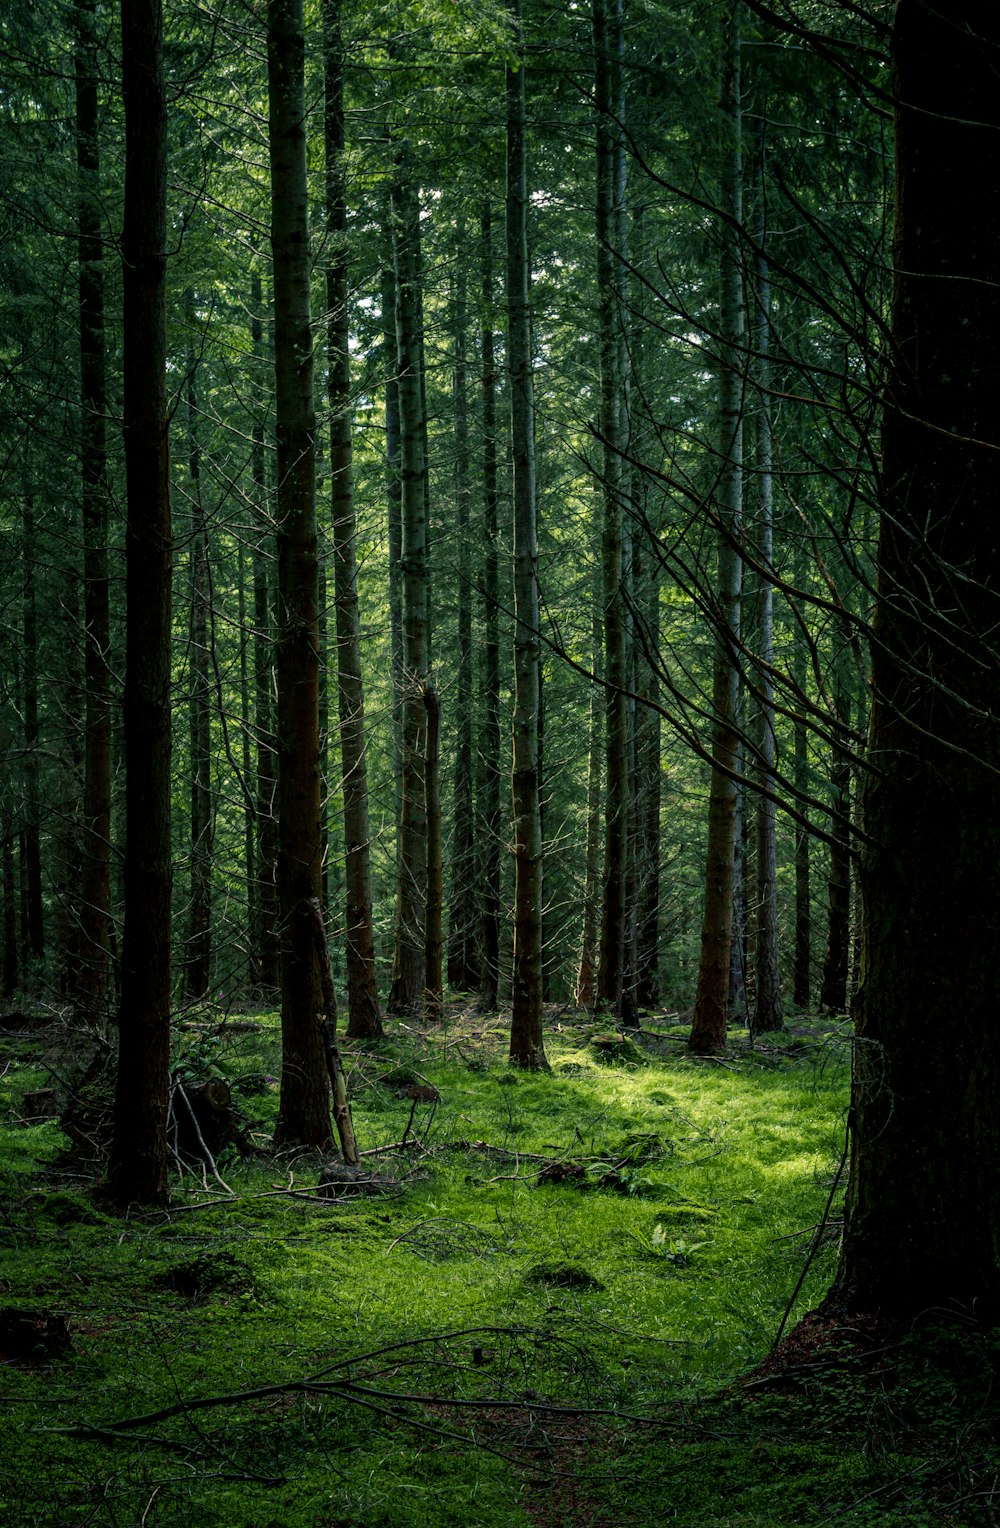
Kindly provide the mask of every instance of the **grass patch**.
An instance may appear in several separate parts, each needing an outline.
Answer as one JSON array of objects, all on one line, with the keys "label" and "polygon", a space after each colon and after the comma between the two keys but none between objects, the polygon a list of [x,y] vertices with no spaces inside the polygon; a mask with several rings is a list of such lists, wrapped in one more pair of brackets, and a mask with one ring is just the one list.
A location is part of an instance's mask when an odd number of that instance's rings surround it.
[{"label": "grass patch", "polygon": [[[52,1081],[33,1046],[5,1036],[7,1069],[0,1081],[0,1304],[37,1326],[38,1344],[3,1360],[0,1519],[12,1528],[194,1523],[228,1528],[468,1525],[768,1524],[974,1522],[974,1516],[920,1517],[956,1494],[930,1416],[957,1415],[947,1363],[926,1409],[921,1385],[872,1387],[846,1366],[829,1382],[778,1394],[769,1378],[748,1392],[734,1383],[765,1358],[797,1280],[842,1150],[848,1064],[841,1029],[816,1024],[761,1051],[736,1044],[726,1066],[691,1061],[673,1036],[644,1045],[642,1064],[594,1060],[593,1026],[562,1023],[546,1035],[552,1075],[511,1073],[501,1024],[453,1019],[431,1032],[400,1029],[375,1049],[345,1048],[358,1141],[388,1192],[320,1194],[325,1164],[311,1158],[233,1157],[220,1165],[233,1197],[191,1175],[179,1182],[170,1212],[111,1220],[57,1161],[65,1142],[56,1123],[19,1124],[23,1095]],[[261,1015],[239,1023],[190,1025],[179,1038],[179,1058],[193,1077],[200,1065],[228,1081],[262,1153],[268,1148],[277,1102],[277,1021]],[[824,1238],[804,1282],[793,1318],[818,1303],[831,1279],[837,1249]]]}]

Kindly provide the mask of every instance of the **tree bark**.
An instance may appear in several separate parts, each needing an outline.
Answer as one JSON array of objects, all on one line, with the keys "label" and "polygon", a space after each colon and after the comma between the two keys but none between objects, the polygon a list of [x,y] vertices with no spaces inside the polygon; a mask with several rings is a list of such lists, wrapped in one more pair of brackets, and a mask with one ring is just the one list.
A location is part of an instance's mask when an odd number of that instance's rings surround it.
[{"label": "tree bark", "polygon": [[507,261],[508,361],[511,402],[515,640],[514,645],[513,767],[512,784],[514,825],[515,909],[510,1057],[513,1064],[528,1068],[547,1067],[542,1033],[541,840],[538,756],[539,694],[539,604],[537,580],[537,544],[527,225],[527,172],[524,50],[519,0],[513,6],[514,45],[518,66],[507,63]]},{"label": "tree bark", "polygon": [[167,116],[160,0],[132,0],[122,8],[122,59],[125,118],[125,204],[122,243],[124,298],[124,380],[123,413],[127,503],[126,554],[126,662],[123,712],[126,783],[125,917],[122,949],[118,1063],[109,1182],[118,1205],[160,1202],[166,1198],[171,974],[171,605],[172,533],[170,508],[165,325]]},{"label": "tree bark", "polygon": [[489,200],[483,202],[480,229],[480,280],[482,319],[480,339],[482,412],[483,543],[482,656],[480,687],[482,727],[477,786],[480,907],[480,1005],[484,1012],[495,1012],[499,996],[501,844],[501,801],[500,768],[501,742],[500,693],[497,415],[496,411],[496,367],[493,318],[495,297],[492,252],[492,221]]},{"label": "tree bark", "polygon": [[324,0],[326,198],[327,228],[331,243],[327,269],[328,392],[330,407],[331,486],[337,641],[338,703],[344,807],[348,1036],[376,1037],[382,1034],[382,1016],[377,987],[371,889],[369,810],[360,624],[358,601],[351,414],[348,303],[347,199],[344,160],[344,48],[341,30],[340,0]]},{"label": "tree bark", "polygon": [[[253,948],[255,982],[261,995],[268,998],[280,990],[280,951],[277,879],[277,756],[273,720],[274,652],[271,579],[263,541],[268,492],[265,456],[265,427],[263,419],[256,418],[252,434],[252,475],[256,501],[259,506],[259,522],[253,549],[254,639],[254,719],[256,743],[256,778],[255,801],[256,840],[255,911]],[[251,336],[254,359],[262,366],[264,355],[261,281],[255,271],[251,278]]]},{"label": "tree bark", "polygon": [[[757,770],[759,783],[772,792],[776,749],[774,699],[773,588],[768,574],[773,558],[773,448],[771,412],[770,319],[770,275],[766,252],[764,111],[762,105],[759,132],[759,160],[757,182],[759,209],[756,230],[756,311],[755,336],[757,399],[756,426],[756,536],[758,561],[763,571],[759,578],[756,617],[759,660],[756,711]],[[778,941],[776,815],[774,801],[760,793],[755,799],[756,866],[754,1000],[750,1020],[750,1036],[784,1029]]]},{"label": "tree bark", "polygon": [[413,184],[406,145],[398,146],[392,194],[401,483],[402,729],[402,794],[397,883],[393,977],[388,1006],[391,1014],[422,1015],[424,1007],[426,974],[425,928],[427,893],[427,815],[425,793],[426,718],[424,692],[428,676],[428,636],[427,533],[422,374],[424,341],[420,330],[419,275],[419,196]]},{"label": "tree bark", "polygon": [[617,151],[621,130],[614,118],[617,105],[615,83],[617,56],[614,0],[593,0],[592,21],[595,72],[596,220],[600,401],[602,544],[602,581],[606,683],[604,820],[605,834],[597,995],[617,1015],[622,1011],[626,926],[626,889],[629,873],[629,733],[628,729],[626,609],[623,591],[623,450],[625,439],[625,411],[622,330],[624,312],[622,231],[623,217],[617,171]]},{"label": "tree bark", "polygon": [[689,1047],[697,1053],[715,1054],[725,1048],[728,1022],[738,795],[736,780],[740,756],[738,725],[739,678],[736,658],[740,633],[741,565],[738,546],[742,505],[743,389],[742,379],[743,301],[738,229],[742,219],[742,192],[739,23],[740,0],[734,0],[726,18],[723,43],[721,208],[723,213],[720,315],[721,344],[719,390],[720,445],[717,493],[718,553],[716,614],[717,628],[713,683],[713,764],[709,797],[706,881],[698,987]]},{"label": "tree bark", "polygon": [[471,517],[470,455],[467,389],[467,284],[463,258],[467,240],[465,220],[461,218],[455,233],[459,255],[454,284],[454,357],[453,380],[455,461],[454,478],[458,564],[457,617],[457,676],[454,705],[457,731],[453,794],[452,875],[449,902],[448,983],[454,991],[471,992],[479,986],[476,871],[475,810],[473,789],[474,721],[470,523]]},{"label": "tree bark", "polygon": [[[191,514],[190,565],[189,691],[188,701],[190,790],[190,879],[187,945],[185,955],[185,988],[187,997],[197,1000],[205,997],[210,984],[211,944],[212,816],[211,783],[211,696],[209,636],[209,577],[207,533],[202,499],[200,451],[198,432],[197,363],[192,343],[187,360],[186,402]],[[188,292],[188,324],[195,322],[194,292]]]},{"label": "tree bark", "polygon": [[1000,14],[988,0],[967,0],[945,9],[899,0],[892,36],[896,125],[896,223],[890,361],[883,415],[882,515],[874,640],[870,757],[874,768],[866,788],[865,823],[873,841],[861,858],[865,955],[858,999],[851,1120],[851,1173],[841,1262],[832,1298],[841,1309],[875,1311],[907,1324],[923,1312],[1000,1321],[1000,1198],[995,1190],[1000,1173],[1000,969],[996,948],[996,910],[1000,902],[1000,690],[996,653],[1000,614],[1000,553],[997,540],[1000,358],[1000,201],[981,192],[1000,174],[1000,97],[996,85]]},{"label": "tree bark", "polygon": [[98,75],[94,31],[96,0],[77,0],[76,119],[79,210],[78,221],[81,423],[80,449],[82,490],[84,662],[84,753],[82,879],[80,891],[80,967],[78,997],[81,1012],[89,1026],[100,1028],[107,1014],[110,907],[111,809],[111,718],[108,674],[110,633],[107,539],[108,492],[105,419],[107,412],[104,324],[104,274],[101,229]]},{"label": "tree bark", "polygon": [[320,1021],[319,975],[309,903],[321,889],[318,576],[309,237],[308,233],[304,75],[305,44],[302,0],[268,0],[269,141],[271,176],[271,240],[274,270],[277,469],[278,629],[277,667],[278,825],[278,884],[281,944],[282,1067],[275,1145],[325,1148],[331,1141],[329,1093]]}]

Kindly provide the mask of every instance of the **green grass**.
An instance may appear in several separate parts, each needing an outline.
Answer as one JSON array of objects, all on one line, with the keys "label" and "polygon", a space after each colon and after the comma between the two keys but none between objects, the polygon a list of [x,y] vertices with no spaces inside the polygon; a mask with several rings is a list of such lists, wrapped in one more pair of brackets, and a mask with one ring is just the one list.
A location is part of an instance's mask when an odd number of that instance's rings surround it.
[{"label": "green grass", "polygon": [[[392,1195],[319,1202],[313,1194],[321,1164],[311,1158],[220,1161],[232,1198],[190,1176],[179,1181],[170,1212],[113,1220],[55,1160],[64,1142],[55,1124],[19,1125],[21,1096],[65,1068],[55,1039],[43,1053],[11,1036],[0,1037],[9,1065],[0,1083],[0,1305],[69,1321],[70,1350],[0,1365],[0,1520],[12,1528],[184,1524],[295,1528],[614,1524],[795,1525],[990,1521],[989,1517],[920,1515],[959,1495],[929,1418],[955,1407],[947,1371],[929,1399],[925,1376],[901,1414],[899,1385],[874,1389],[848,1369],[787,1397],[733,1386],[767,1354],[799,1278],[843,1151],[848,1049],[842,1027],[819,1024],[754,1052],[738,1041],[726,1065],[688,1060],[679,1030],[647,1043],[645,1064],[608,1067],[589,1043],[592,1027],[565,1023],[546,1034],[551,1075],[510,1072],[501,1025],[465,1018],[429,1032],[401,1029],[376,1049],[345,1051],[362,1150],[398,1143],[412,1111],[399,1084],[424,1079],[441,1091],[437,1107],[419,1102],[409,1131],[421,1144],[366,1159],[396,1184]],[[246,1027],[188,1030],[178,1038],[178,1062],[247,1081],[243,1106],[256,1141],[267,1146],[276,1102],[277,1027],[267,1016]],[[810,1265],[790,1319],[818,1304],[835,1270],[835,1240],[825,1238]],[[113,1433],[112,1423],[210,1397],[237,1399]]]}]

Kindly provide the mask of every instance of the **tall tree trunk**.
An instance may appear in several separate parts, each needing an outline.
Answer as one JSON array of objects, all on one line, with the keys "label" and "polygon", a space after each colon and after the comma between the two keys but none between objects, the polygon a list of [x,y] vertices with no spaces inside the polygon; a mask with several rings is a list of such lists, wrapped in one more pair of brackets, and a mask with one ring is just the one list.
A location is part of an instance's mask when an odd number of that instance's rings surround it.
[{"label": "tall tree trunk", "polygon": [[698,987],[689,1046],[696,1053],[715,1054],[726,1047],[733,926],[734,865],[738,827],[736,775],[739,765],[737,646],[740,634],[741,564],[738,548],[742,504],[743,338],[743,303],[739,240],[742,209],[739,0],[734,0],[725,19],[723,44],[721,209],[723,214],[720,309],[719,464],[716,503],[718,530],[716,618],[717,623],[713,683],[713,764],[709,797],[706,881]]},{"label": "tall tree trunk", "polygon": [[400,563],[402,552],[402,493],[400,451],[398,364],[395,311],[396,305],[391,200],[387,195],[383,221],[383,246],[381,262],[381,312],[384,384],[386,489],[390,628],[390,654],[392,709],[392,757],[395,804],[395,831],[397,876],[402,817],[403,697],[403,653],[401,576]]},{"label": "tall tree trunk", "polygon": [[[758,778],[762,785],[773,790],[775,757],[774,687],[771,671],[774,659],[773,624],[773,588],[769,575],[773,554],[773,450],[771,414],[770,321],[770,276],[766,252],[764,111],[762,107],[759,134],[758,199],[759,209],[756,232],[756,363],[758,394],[756,421],[757,553],[762,568],[756,614],[760,662],[758,684],[760,699],[756,706]],[[775,803],[762,793],[755,801],[756,855],[755,970],[754,1004],[750,1019],[751,1036],[784,1028],[778,942],[776,823]]]},{"label": "tall tree trunk", "polygon": [[600,367],[600,434],[602,442],[602,590],[604,615],[606,698],[605,742],[606,754],[604,803],[605,837],[597,998],[617,1014],[622,1013],[629,847],[629,787],[626,610],[623,588],[623,449],[625,441],[625,411],[622,332],[624,314],[622,228],[623,220],[617,171],[617,148],[621,130],[614,120],[617,104],[615,82],[617,55],[614,0],[593,0],[592,19],[595,70],[596,136],[596,225]]},{"label": "tall tree trunk", "polygon": [[464,219],[460,219],[456,232],[459,261],[454,284],[455,344],[453,380],[455,464],[454,475],[458,563],[457,656],[458,669],[455,698],[457,732],[453,795],[452,878],[449,901],[448,983],[455,991],[470,992],[478,986],[475,812],[473,789],[474,709],[473,682],[471,558],[470,538],[471,492],[467,388],[466,275],[462,257],[467,240]]},{"label": "tall tree trunk", "polygon": [[420,328],[419,277],[419,200],[404,144],[398,148],[392,195],[401,477],[402,666],[403,676],[402,814],[400,828],[393,977],[388,1007],[393,1014],[412,1015],[423,1013],[426,975],[425,928],[427,893],[427,813],[425,795],[426,715],[424,693],[427,683],[429,622],[427,564],[426,473],[423,421],[423,338]]},{"label": "tall tree trunk", "polygon": [[[255,795],[256,851],[254,950],[254,977],[260,994],[268,998],[280,988],[280,950],[277,878],[277,754],[274,727],[273,663],[274,653],[271,582],[264,545],[267,496],[264,420],[260,417],[253,422],[252,475],[260,516],[253,548],[254,638],[254,715],[256,746],[256,788]],[[251,336],[254,359],[262,366],[264,355],[261,281],[256,271],[251,278]]]},{"label": "tall tree trunk", "polygon": [[499,994],[501,838],[501,770],[498,509],[498,480],[495,353],[493,319],[495,297],[492,254],[492,224],[489,200],[483,203],[480,231],[481,332],[480,336],[482,411],[483,537],[482,662],[480,681],[482,733],[479,750],[477,783],[480,908],[480,1005],[485,1012],[495,1012]]},{"label": "tall tree trunk", "polygon": [[106,1017],[110,910],[111,806],[111,733],[109,683],[110,634],[107,532],[108,505],[105,418],[107,411],[104,329],[104,277],[101,226],[98,79],[94,29],[97,0],[77,0],[77,22],[79,33],[76,57],[76,120],[79,211],[79,291],[81,418],[80,452],[82,487],[84,663],[84,757],[82,879],[80,891],[80,972],[78,998],[81,1012],[89,1026],[100,1027]]},{"label": "tall tree trunk", "polygon": [[123,413],[127,501],[126,556],[126,663],[123,713],[126,784],[125,916],[122,951],[118,1065],[109,1182],[118,1204],[161,1202],[166,1197],[171,975],[171,608],[172,534],[170,505],[165,333],[167,121],[160,0],[134,0],[122,8],[122,58],[125,117],[125,204],[122,243],[124,298],[124,382]]},{"label": "tall tree trunk", "polygon": [[239,660],[241,763],[244,782],[244,838],[243,871],[247,889],[247,911],[246,934],[249,962],[252,970],[255,948],[255,934],[257,926],[256,843],[256,783],[254,773],[252,748],[249,644],[253,638],[248,624],[246,595],[247,571],[244,540],[240,537],[237,548],[237,615],[240,637]]},{"label": "tall tree trunk", "polygon": [[351,415],[348,303],[349,298],[344,110],[344,48],[341,30],[340,0],[324,0],[326,200],[327,228],[331,243],[327,271],[328,394],[330,405],[331,498],[336,611],[338,696],[344,811],[348,1036],[373,1037],[382,1034],[382,1017],[377,987],[371,889],[369,811],[360,622],[358,602]]},{"label": "tall tree trunk", "polygon": [[509,61],[506,70],[507,120],[507,259],[508,359],[511,406],[515,639],[514,643],[513,788],[515,895],[510,1060],[516,1065],[529,1068],[547,1067],[542,1031],[541,842],[538,757],[539,692],[539,604],[537,580],[537,543],[527,224],[528,210],[524,47],[518,0],[513,7],[516,67]]},{"label": "tall tree trunk", "polygon": [[596,591],[592,619],[592,648],[595,682],[590,689],[587,800],[587,823],[581,952],[576,985],[576,1003],[579,1008],[593,1009],[597,1002],[597,963],[600,929],[601,860],[603,723],[606,706],[601,681],[603,674],[603,635]]},{"label": "tall tree trunk", "polygon": [[39,658],[38,645],[36,525],[32,498],[26,497],[22,513],[22,595],[24,766],[25,793],[23,839],[23,867],[25,898],[25,915],[23,929],[25,959],[33,964],[32,980],[40,979],[45,947],[42,884],[39,731]]},{"label": "tall tree trunk", "polygon": [[[191,515],[190,564],[189,688],[188,701],[190,789],[190,892],[184,987],[189,998],[202,999],[209,990],[211,957],[212,800],[211,795],[211,694],[209,637],[209,577],[207,533],[202,497],[195,354],[193,348],[188,353],[186,396]],[[195,324],[195,295],[188,292],[188,324]]]},{"label": "tall tree trunk", "polygon": [[17,923],[17,904],[14,850],[14,830],[10,811],[5,805],[0,812],[0,851],[2,884],[3,958],[2,995],[8,1000],[16,990],[18,978]]},{"label": "tall tree trunk", "polygon": [[[794,867],[795,886],[793,1002],[801,1011],[810,1005],[812,956],[810,861],[810,835],[806,826],[795,823]],[[797,714],[794,724],[794,741],[793,778],[796,792],[804,796],[809,786],[808,735],[805,720]],[[805,696],[807,680],[806,644],[796,625],[792,638],[791,674],[797,691]],[[802,536],[798,535],[795,542],[794,567],[794,580],[797,587],[804,587],[806,564],[805,549]],[[804,817],[808,810],[803,802],[801,810]]]},{"label": "tall tree trunk", "polygon": [[425,995],[424,1018],[437,1021],[443,1014],[443,895],[442,816],[440,776],[440,736],[441,724],[440,701],[432,680],[428,678],[423,695],[426,718],[425,725],[425,798],[427,817],[427,890],[424,932],[425,948]]},{"label": "tall tree trunk", "polygon": [[988,193],[1000,173],[1000,98],[996,86],[1000,12],[987,0],[967,0],[947,8],[899,0],[892,37],[897,192],[890,364],[883,412],[882,517],[874,640],[870,753],[875,765],[866,788],[865,823],[871,840],[863,855],[864,951],[851,1110],[851,1177],[835,1304],[848,1311],[879,1311],[906,1327],[923,1312],[996,1325],[1000,1318],[1000,1032],[996,919],[1000,896],[1000,686],[996,661],[1000,559],[996,534],[1000,307],[1000,200]]},{"label": "tall tree trunk", "polygon": [[[834,744],[830,767],[831,804],[836,815],[831,822],[831,834],[828,886],[828,912],[827,939],[821,979],[820,1004],[827,1012],[843,1014],[847,1012],[848,994],[850,927],[850,795],[851,769],[849,756]],[[846,730],[850,724],[851,700],[844,670],[850,652],[842,651],[835,656],[833,684],[834,726]],[[849,633],[844,633],[845,648]]]},{"label": "tall tree trunk", "polygon": [[278,631],[277,663],[278,829],[278,884],[281,942],[282,1068],[275,1144],[325,1148],[332,1140],[327,1073],[320,1026],[321,1000],[310,902],[321,890],[318,574],[309,239],[308,234],[303,0],[268,0],[269,141],[271,176],[271,238],[274,272],[277,471]]}]

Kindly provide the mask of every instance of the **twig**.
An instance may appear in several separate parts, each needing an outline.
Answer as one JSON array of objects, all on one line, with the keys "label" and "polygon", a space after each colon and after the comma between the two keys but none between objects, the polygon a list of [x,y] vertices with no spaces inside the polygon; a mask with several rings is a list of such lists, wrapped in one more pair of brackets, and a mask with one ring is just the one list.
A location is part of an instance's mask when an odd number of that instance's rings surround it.
[{"label": "twig", "polygon": [[234,1192],[221,1176],[214,1158],[205,1141],[195,1113],[182,1083],[176,1079],[174,1087],[175,1096],[179,1094],[184,1103],[193,1127],[198,1144],[203,1154],[203,1163],[209,1166],[213,1176],[219,1184],[230,1196],[235,1198]]}]

